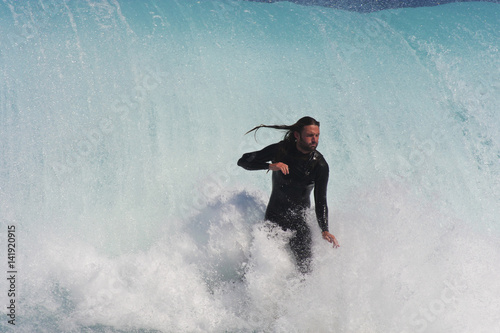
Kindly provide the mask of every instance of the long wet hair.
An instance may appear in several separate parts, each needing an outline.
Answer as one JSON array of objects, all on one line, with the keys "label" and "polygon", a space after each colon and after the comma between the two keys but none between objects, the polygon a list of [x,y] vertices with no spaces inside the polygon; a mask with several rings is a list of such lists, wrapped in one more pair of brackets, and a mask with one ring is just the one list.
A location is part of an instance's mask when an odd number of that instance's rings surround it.
[{"label": "long wet hair", "polygon": [[281,130],[286,130],[286,132],[283,141],[288,145],[294,144],[295,142],[294,132],[301,133],[305,126],[313,125],[320,126],[319,122],[313,118],[308,116],[305,116],[297,121],[295,124],[289,125],[264,125],[262,124],[252,129],[245,133],[246,134],[250,133],[254,131],[257,132],[261,128],[271,128]]}]

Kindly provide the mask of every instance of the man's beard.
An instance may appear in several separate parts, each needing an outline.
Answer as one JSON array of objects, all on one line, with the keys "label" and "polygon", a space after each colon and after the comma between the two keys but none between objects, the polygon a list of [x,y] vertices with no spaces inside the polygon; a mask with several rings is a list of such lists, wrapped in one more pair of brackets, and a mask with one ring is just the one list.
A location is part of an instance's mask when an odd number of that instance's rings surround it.
[{"label": "man's beard", "polygon": [[317,146],[317,143],[316,146],[312,146],[306,143],[300,138],[299,138],[297,142],[298,146],[304,151],[309,152],[309,153],[315,151]]}]

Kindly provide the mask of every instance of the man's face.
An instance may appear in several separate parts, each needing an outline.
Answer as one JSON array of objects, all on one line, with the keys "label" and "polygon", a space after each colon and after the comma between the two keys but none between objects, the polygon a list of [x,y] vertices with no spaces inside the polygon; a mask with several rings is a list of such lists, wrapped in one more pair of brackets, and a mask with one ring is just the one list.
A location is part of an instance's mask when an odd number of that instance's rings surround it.
[{"label": "man's face", "polygon": [[310,153],[316,149],[319,141],[319,137],[320,133],[319,126],[315,125],[309,125],[305,126],[300,134],[298,132],[294,132],[294,135],[297,141],[297,149],[304,153]]}]

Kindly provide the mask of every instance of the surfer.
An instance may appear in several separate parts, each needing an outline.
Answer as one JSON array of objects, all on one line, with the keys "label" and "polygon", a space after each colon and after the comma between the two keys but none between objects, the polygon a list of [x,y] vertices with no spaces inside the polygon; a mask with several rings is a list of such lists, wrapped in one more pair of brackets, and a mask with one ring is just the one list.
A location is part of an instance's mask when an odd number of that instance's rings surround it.
[{"label": "surfer", "polygon": [[329,233],[328,222],[327,187],[329,172],[329,167],[322,154],[316,150],[318,144],[320,132],[319,127],[321,123],[310,117],[303,117],[292,125],[260,125],[250,130],[246,134],[264,127],[283,130],[287,131],[282,141],[268,146],[259,151],[245,153],[238,161],[238,165],[247,170],[272,170],[272,191],[265,215],[266,220],[273,222],[285,230],[290,230],[294,232],[289,244],[299,269],[303,273],[309,273],[312,254],[311,247],[311,233],[306,221],[306,212],[310,205],[310,194],[314,190],[315,207],[316,217],[324,239],[333,244],[334,248],[339,247],[339,243],[333,234]]}]

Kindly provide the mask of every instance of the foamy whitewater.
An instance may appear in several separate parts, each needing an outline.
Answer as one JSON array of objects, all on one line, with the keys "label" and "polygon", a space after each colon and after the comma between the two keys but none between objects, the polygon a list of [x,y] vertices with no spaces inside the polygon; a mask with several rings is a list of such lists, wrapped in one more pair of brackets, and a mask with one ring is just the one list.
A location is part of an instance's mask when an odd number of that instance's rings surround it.
[{"label": "foamy whitewater", "polygon": [[[266,3],[229,0],[175,1],[3,1],[0,5],[0,197],[0,332],[438,332],[500,332],[500,4],[485,2],[472,2],[362,13],[282,2]],[[255,137],[243,133],[260,124],[290,124],[307,114],[322,122],[319,149],[330,165],[329,189],[330,229],[342,244],[338,250],[322,239],[313,213],[308,217],[313,231],[314,271],[302,281],[286,248],[288,234],[263,221],[272,177],[264,171],[249,172],[235,166],[240,155],[281,140],[283,133],[262,128]],[[8,244],[15,244],[15,252],[8,256]]]}]

